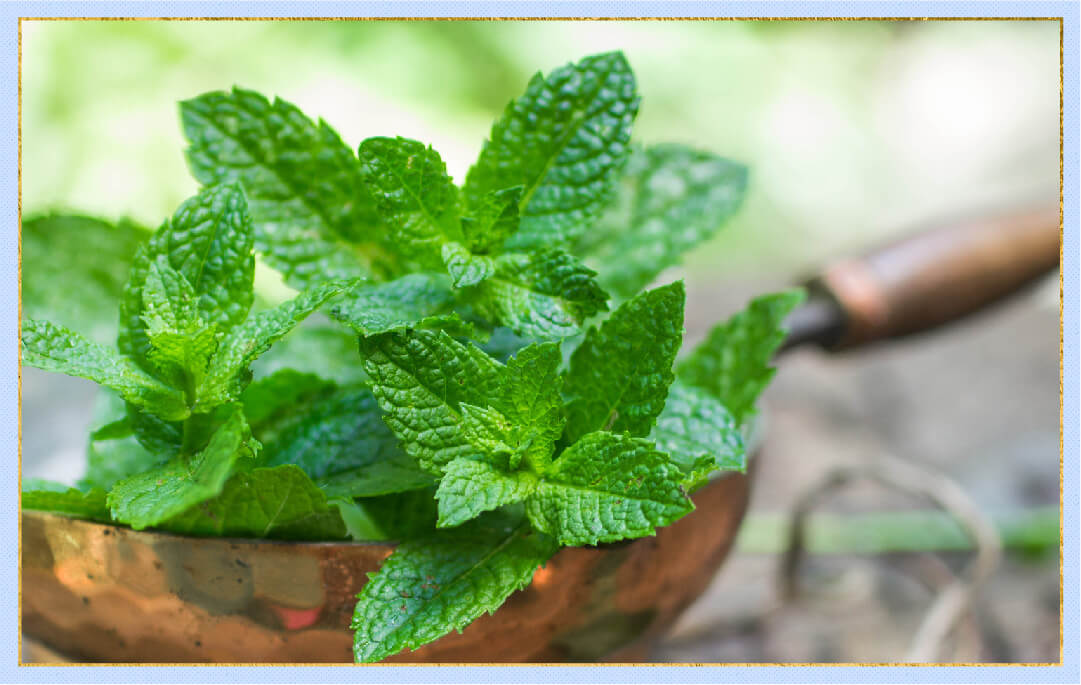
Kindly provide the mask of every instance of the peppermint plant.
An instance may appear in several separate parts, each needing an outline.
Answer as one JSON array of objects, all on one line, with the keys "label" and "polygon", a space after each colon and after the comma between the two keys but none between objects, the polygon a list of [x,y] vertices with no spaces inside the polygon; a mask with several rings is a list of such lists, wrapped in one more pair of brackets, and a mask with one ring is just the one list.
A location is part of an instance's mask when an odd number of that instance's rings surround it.
[{"label": "peppermint plant", "polygon": [[[496,122],[462,185],[454,183],[437,151],[421,142],[398,137],[368,137],[355,152],[322,119],[315,123],[291,104],[242,89],[208,93],[180,104],[190,169],[203,187],[154,233],[83,217],[41,216],[23,223],[26,244],[47,246],[50,236],[77,234],[112,247],[129,275],[121,284],[116,266],[91,272],[84,255],[63,251],[43,274],[64,270],[114,297],[120,314],[115,349],[83,337],[59,323],[29,318],[22,325],[22,359],[27,364],[93,380],[108,390],[96,409],[98,426],[89,436],[87,475],[73,488],[46,482],[25,482],[21,505],[92,520],[194,535],[309,540],[393,540],[398,546],[360,593],[352,622],[356,661],[372,662],[427,643],[498,608],[562,547],[598,545],[646,536],[694,511],[691,494],[718,472],[745,470],[745,440],[758,397],[774,373],[768,362],[783,338],[782,319],[803,297],[798,290],[759,297],[682,356],[685,295],[682,281],[663,283],[666,270],[714,233],[739,207],[746,185],[746,168],[710,153],[676,145],[639,146],[630,140],[639,101],[633,72],[622,54],[608,52],[535,76]],[[81,311],[35,278],[36,261],[26,267],[26,311],[72,318]],[[276,306],[253,289],[256,257],[298,293]]]}]

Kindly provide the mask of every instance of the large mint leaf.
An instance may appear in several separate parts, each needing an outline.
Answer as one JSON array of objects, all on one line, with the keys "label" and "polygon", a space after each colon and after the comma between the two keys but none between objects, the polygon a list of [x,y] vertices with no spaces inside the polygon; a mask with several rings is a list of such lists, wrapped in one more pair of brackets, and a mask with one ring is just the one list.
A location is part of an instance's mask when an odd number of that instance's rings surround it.
[{"label": "large mint leaf", "polygon": [[666,452],[685,473],[690,473],[702,465],[702,458],[708,458],[709,470],[746,471],[746,457],[742,432],[738,423],[719,401],[702,390],[676,382],[670,387],[666,403],[650,436],[659,450]]},{"label": "large mint leaf", "polygon": [[159,524],[202,502],[213,498],[220,494],[239,459],[250,458],[256,446],[252,443],[249,430],[240,411],[234,411],[226,421],[214,432],[205,448],[193,456],[182,455],[157,468],[127,478],[116,483],[108,495],[108,502],[113,518],[138,530]]},{"label": "large mint leaf", "polygon": [[328,505],[326,496],[299,467],[288,465],[271,468],[257,468],[233,475],[225,484],[220,494],[160,524],[161,529],[186,535],[296,540],[333,540],[346,538],[346,529],[336,507]]},{"label": "large mint leaf", "polygon": [[135,257],[121,303],[118,344],[122,352],[150,370],[147,362],[152,348],[147,332],[146,309],[146,285],[153,264],[161,258],[167,266],[179,273],[191,288],[182,295],[194,299],[194,309],[202,320],[225,331],[243,321],[248,315],[253,299],[254,256],[252,252],[253,231],[246,201],[239,187],[234,184],[206,188],[184,202],[169,220],[164,223]]},{"label": "large mint leaf", "polygon": [[442,275],[416,272],[386,283],[358,288],[331,307],[331,316],[348,326],[361,336],[367,336],[409,328],[447,328],[454,332],[468,332],[467,327],[453,311],[454,298],[449,279]]},{"label": "large mint leaf", "polygon": [[681,381],[707,391],[720,401],[737,420],[742,422],[753,411],[755,402],[776,371],[769,362],[786,335],[782,320],[805,298],[803,290],[791,290],[754,299],[746,309],[734,315],[727,322],[717,325],[702,343],[678,365],[677,372]]},{"label": "large mint leaf", "polygon": [[659,527],[670,524],[695,508],[680,485],[684,477],[678,466],[646,440],[603,432],[588,434],[565,450],[549,471],[526,506],[528,516],[537,528],[557,538],[561,544],[572,546],[588,545],[650,535]]},{"label": "large mint leaf", "polygon": [[199,388],[196,410],[206,411],[238,397],[244,386],[250,379],[249,366],[276,341],[290,331],[305,318],[332,298],[354,286],[356,282],[344,281],[327,281],[303,291],[295,298],[284,303],[273,309],[260,312],[233,329],[220,341],[217,352],[212,360],[204,382]]},{"label": "large mint leaf", "polygon": [[535,571],[555,553],[557,547],[549,538],[529,530],[528,525],[509,526],[499,517],[491,517],[400,545],[360,592],[351,627],[355,630],[354,655],[358,662],[374,662],[407,648],[414,649],[456,629],[460,630],[484,612],[494,612],[512,592],[528,586]]},{"label": "large mint leaf", "polygon": [[22,509],[44,511],[62,514],[76,518],[107,522],[111,521],[106,501],[106,492],[102,488],[94,487],[85,489],[75,488],[40,480],[27,480],[22,484],[21,503]]},{"label": "large mint leaf", "polygon": [[596,274],[571,255],[560,251],[549,250],[536,253],[506,253],[494,259],[494,274],[470,290],[469,301],[481,315],[498,325],[506,326],[519,335],[530,338],[549,339],[566,337],[578,333],[584,319],[607,309],[607,295],[597,284],[594,278]]},{"label": "large mint leaf", "polygon": [[573,353],[564,386],[568,419],[564,438],[570,444],[584,434],[598,430],[625,431],[640,438],[648,434],[656,417],[663,408],[668,387],[673,379],[672,366],[682,341],[685,292],[681,281],[640,294],[621,306],[598,328],[591,328],[582,343]]},{"label": "large mint leaf", "polygon": [[190,414],[183,393],[162,383],[149,375],[132,362],[103,346],[89,341],[74,332],[45,321],[26,320],[21,324],[22,362],[41,369],[89,379],[119,393],[124,399],[165,419],[176,420],[185,418]]},{"label": "large mint leaf", "polygon": [[360,346],[364,367],[371,379],[373,391],[384,411],[384,420],[401,441],[402,447],[426,471],[439,475],[447,463],[458,457],[470,456],[475,451],[461,430],[460,403],[485,406],[498,390],[501,365],[474,346],[457,342],[443,332],[416,330],[402,332],[393,332],[362,339]]},{"label": "large mint leaf", "polygon": [[101,344],[112,343],[116,338],[117,308],[133,257],[138,247],[150,237],[150,231],[126,220],[114,223],[94,218],[75,215],[51,214],[24,218],[21,225],[21,313],[26,318],[50,320],[83,332],[90,339]]},{"label": "large mint leaf", "polygon": [[436,495],[439,505],[438,527],[453,527],[475,518],[484,512],[525,500],[535,491],[539,482],[537,476],[529,472],[506,472],[488,463],[459,457],[448,464],[439,485]]},{"label": "large mint leaf", "polygon": [[614,202],[576,245],[575,253],[599,267],[601,285],[618,297],[629,298],[646,286],[666,268],[678,264],[683,254],[714,235],[724,222],[739,208],[747,184],[747,168],[717,156],[680,145],[668,144],[635,151],[628,161]]},{"label": "large mint leaf", "polygon": [[408,261],[421,267],[437,267],[442,263],[441,250],[444,242],[460,239],[461,233],[458,212],[458,192],[446,170],[443,161],[435,150],[415,140],[379,137],[366,139],[360,146],[358,155],[380,212],[390,231],[388,239],[394,250]]},{"label": "large mint leaf", "polygon": [[535,248],[568,242],[581,234],[609,199],[615,180],[626,156],[632,123],[638,107],[635,79],[623,54],[615,52],[586,57],[582,61],[553,70],[546,79],[538,74],[530,82],[524,95],[508,105],[502,117],[495,123],[478,160],[467,176],[465,192],[470,207],[482,206],[488,193],[522,185],[520,229],[507,241],[510,246]]},{"label": "large mint leaf", "polygon": [[276,98],[272,103],[256,92],[235,88],[231,93],[211,92],[181,103],[182,126],[190,144],[186,154],[194,176],[205,185],[235,180],[243,184],[257,228],[257,248],[270,265],[282,273],[287,283],[299,290],[329,278],[351,278],[367,276],[385,267],[385,259],[378,244],[378,220],[357,159],[332,128],[324,122],[314,123],[292,104]]}]

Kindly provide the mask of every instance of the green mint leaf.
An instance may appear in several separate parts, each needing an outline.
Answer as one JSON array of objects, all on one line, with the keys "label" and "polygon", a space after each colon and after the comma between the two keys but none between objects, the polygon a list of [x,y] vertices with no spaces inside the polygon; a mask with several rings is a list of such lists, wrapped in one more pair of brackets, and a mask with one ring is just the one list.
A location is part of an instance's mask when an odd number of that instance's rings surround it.
[{"label": "green mint leaf", "polygon": [[461,233],[458,211],[458,192],[446,170],[445,165],[436,151],[420,142],[403,138],[380,138],[368,138],[360,146],[358,155],[380,212],[390,229],[389,242],[403,258],[421,267],[436,267],[442,262],[441,249],[444,242],[460,239]]},{"label": "green mint leaf", "polygon": [[574,252],[601,266],[601,284],[618,297],[629,298],[651,283],[664,269],[679,263],[682,255],[714,235],[721,226],[740,206],[747,184],[747,168],[709,153],[674,144],[655,146],[634,152],[628,161],[614,202],[587,233],[583,234]]},{"label": "green mint leaf", "polygon": [[684,476],[680,469],[646,440],[603,432],[589,433],[565,450],[545,476],[535,494],[526,504],[526,512],[536,528],[557,538],[560,544],[572,546],[589,545],[654,534],[656,528],[670,524],[695,508],[681,486]]},{"label": "green mint leaf", "polygon": [[582,233],[608,200],[628,150],[631,127],[638,108],[635,79],[623,53],[615,52],[586,57],[582,61],[553,70],[546,79],[538,73],[530,82],[524,95],[508,105],[502,117],[495,123],[478,161],[468,173],[464,192],[470,207],[482,206],[488,193],[522,184],[524,191],[519,202],[521,217],[519,230],[509,238],[507,245],[520,248],[556,245],[570,241]]},{"label": "green mint leaf", "polygon": [[499,516],[472,522],[458,528],[438,532],[426,538],[402,543],[360,592],[351,627],[355,630],[354,654],[357,662],[374,662],[407,648],[414,649],[456,629],[460,630],[486,611],[494,612],[512,592],[528,586],[535,571],[558,550],[549,538],[529,530],[528,525],[508,526]]},{"label": "green mint leaf", "polygon": [[460,320],[459,315],[453,312],[454,300],[450,282],[445,276],[425,273],[409,274],[390,282],[355,289],[349,296],[336,303],[331,309],[331,316],[362,336],[369,336],[399,330],[417,328],[449,329],[450,333],[467,335],[472,332],[472,328]]},{"label": "green mint leaf", "polygon": [[409,540],[429,535],[436,530],[437,508],[434,498],[434,487],[423,490],[416,490],[352,500],[336,497],[332,501],[339,509],[352,538],[361,541]]},{"label": "green mint leaf", "polygon": [[437,484],[433,476],[423,471],[404,453],[399,452],[385,461],[375,462],[352,470],[339,472],[319,480],[318,484],[328,497],[365,498],[432,488]]},{"label": "green mint leaf", "polygon": [[196,293],[183,274],[173,269],[163,254],[150,264],[143,290],[143,320],[150,346],[147,352],[147,358],[161,377],[175,387],[192,389],[202,382],[207,366],[217,347],[217,326],[204,320],[195,309]]},{"label": "green mint leaf", "polygon": [[23,363],[42,369],[88,379],[117,392],[126,400],[163,418],[173,420],[184,419],[190,414],[183,393],[162,383],[146,373],[131,361],[104,347],[60,326],[44,321],[25,320],[22,324],[21,338]]},{"label": "green mint leaf", "polygon": [[681,281],[640,294],[621,306],[599,327],[590,328],[582,344],[572,354],[564,386],[568,421],[564,441],[571,444],[584,434],[599,430],[609,430],[616,433],[627,432],[636,437],[643,437],[648,434],[656,417],[663,408],[668,387],[674,378],[672,366],[682,341],[685,292]]},{"label": "green mint leaf", "polygon": [[332,298],[355,286],[356,281],[326,281],[304,291],[295,298],[276,307],[256,314],[228,332],[220,342],[218,350],[211,363],[203,384],[198,388],[196,410],[206,411],[238,397],[244,386],[250,379],[249,365],[264,352],[305,318]]},{"label": "green mint leaf", "polygon": [[476,253],[485,254],[500,250],[506,240],[519,229],[519,205],[525,188],[521,185],[489,192],[478,197],[467,215],[462,217],[462,232],[469,250]]},{"label": "green mint leaf", "polygon": [[302,290],[326,279],[366,277],[383,268],[385,257],[373,236],[378,234],[378,219],[360,167],[352,151],[326,122],[313,123],[295,106],[278,98],[271,102],[258,93],[236,88],[231,93],[211,92],[181,103],[181,121],[190,146],[186,152],[193,175],[202,183],[241,182],[248,197],[256,227],[256,247],[272,267],[280,271],[289,285]]},{"label": "green mint leaf", "polygon": [[282,369],[253,382],[241,393],[240,400],[244,407],[245,416],[254,434],[264,445],[264,456],[269,448],[268,441],[264,439],[264,429],[272,430],[292,418],[294,414],[314,401],[328,395],[336,389],[335,384],[314,374],[300,372],[292,369]]},{"label": "green mint leaf", "polygon": [[533,254],[507,253],[494,258],[495,273],[471,290],[469,301],[482,316],[527,338],[544,339],[560,338],[577,334],[584,319],[607,309],[608,296],[597,284],[594,278],[596,274],[571,255],[559,251],[549,250]]},{"label": "green mint leaf", "polygon": [[538,483],[537,475],[527,472],[508,473],[491,464],[464,458],[458,458],[448,464],[435,496],[439,503],[439,517],[437,525],[442,528],[457,526],[477,517],[484,512],[525,500],[536,490]]},{"label": "green mint leaf", "polygon": [[[537,473],[546,470],[566,422],[561,394],[563,380],[558,371],[563,359],[559,343],[539,343],[522,348],[506,362],[506,370],[499,394],[507,418],[513,426],[511,441],[515,450],[511,456],[522,455]],[[510,468],[517,468],[517,461],[512,461]]]},{"label": "green mint leaf", "polygon": [[383,421],[381,412],[372,391],[366,388],[343,388],[315,397],[308,405],[296,407],[290,417],[273,431],[264,444],[262,455],[268,465],[295,464],[313,478],[320,479],[380,463],[396,463],[405,466],[412,464],[398,447],[396,438]]},{"label": "green mint leaf", "polygon": [[442,258],[448,273],[451,277],[455,288],[463,288],[475,285],[495,274],[496,265],[493,259],[485,255],[475,255],[458,242],[450,242],[444,244],[442,248]]},{"label": "green mint leaf", "polygon": [[502,366],[473,345],[457,342],[444,332],[416,330],[383,334],[362,339],[360,345],[364,368],[371,379],[373,392],[384,412],[384,421],[401,441],[402,447],[425,471],[441,476],[446,464],[458,457],[470,456],[476,452],[461,429],[461,403],[485,406],[498,390]]},{"label": "green mint leaf", "polygon": [[235,410],[224,423],[215,431],[204,450],[190,457],[182,455],[161,466],[124,479],[115,484],[108,496],[108,504],[114,519],[137,530],[156,525],[182,513],[191,507],[213,498],[220,494],[239,459],[251,457],[256,446],[241,412]]},{"label": "green mint leaf", "polygon": [[135,251],[151,236],[149,231],[127,220],[114,223],[78,215],[50,214],[24,218],[21,225],[21,307],[24,318],[50,320],[83,332],[92,341],[105,344],[116,340],[116,308],[122,293]]},{"label": "green mint leaf", "polygon": [[84,490],[96,487],[108,490],[119,480],[159,465],[176,451],[171,449],[168,454],[150,451],[140,443],[134,434],[134,420],[129,415],[126,403],[114,393],[101,391],[95,400],[91,426],[99,426],[91,432],[87,445],[87,471],[77,485]]},{"label": "green mint leaf", "polygon": [[505,416],[492,407],[483,408],[464,403],[460,404],[461,421],[461,429],[466,438],[479,452],[486,461],[504,468],[516,469],[522,455],[510,444],[515,441],[513,437],[513,428]]},{"label": "green mint leaf", "polygon": [[677,372],[681,381],[709,392],[724,405],[737,421],[743,422],[753,411],[756,400],[775,372],[769,361],[786,336],[782,321],[805,297],[803,290],[791,290],[755,298],[747,308],[713,329],[704,341],[678,365]]},{"label": "green mint leaf", "polygon": [[687,475],[702,469],[703,464],[700,460],[705,457],[706,474],[716,470],[745,472],[746,468],[746,457],[742,432],[738,423],[719,401],[704,391],[675,382],[670,388],[666,403],[650,436],[659,450],[666,452]]},{"label": "green mint leaf", "polygon": [[26,479],[22,485],[21,502],[22,509],[43,511],[57,513],[81,519],[110,523],[111,519],[106,502],[106,492],[102,488],[96,487],[85,489],[75,488],[36,479]]},{"label": "green mint leaf", "polygon": [[219,494],[158,525],[161,529],[186,535],[294,540],[333,540],[346,538],[346,528],[336,507],[329,505],[324,494],[299,467],[289,465],[270,468],[258,468],[235,474],[227,481]]},{"label": "green mint leaf", "polygon": [[152,348],[145,318],[148,294],[152,302],[163,303],[153,298],[169,296],[169,290],[147,293],[146,284],[151,275],[152,266],[162,258],[166,264],[180,274],[190,287],[190,292],[174,282],[173,295],[194,298],[194,308],[200,320],[226,331],[246,319],[253,300],[254,257],[252,253],[252,227],[245,197],[237,185],[223,185],[206,188],[184,202],[136,254],[120,306],[120,328],[118,343],[121,352],[152,372],[157,371],[149,360]]}]

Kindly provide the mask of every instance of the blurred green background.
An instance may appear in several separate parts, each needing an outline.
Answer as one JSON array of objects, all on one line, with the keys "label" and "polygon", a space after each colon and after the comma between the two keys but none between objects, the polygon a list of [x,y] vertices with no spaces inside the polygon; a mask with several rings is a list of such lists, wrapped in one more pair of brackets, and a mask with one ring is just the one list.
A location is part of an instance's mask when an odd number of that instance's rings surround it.
[{"label": "blurred green background", "polygon": [[176,102],[203,92],[238,85],[283,97],[336,127],[351,146],[372,135],[401,135],[429,142],[443,155],[453,176],[461,181],[494,119],[534,74],[596,52],[622,48],[636,71],[643,102],[636,126],[637,140],[688,142],[750,164],[753,173],[745,211],[689,262],[690,275],[771,271],[780,277],[933,218],[980,208],[1055,197],[1058,184],[1058,22],[849,22],[835,21],[497,22],[491,21],[175,22],[23,22],[23,212],[68,208],[114,218],[125,215],[154,227],[197,187],[186,171]]}]

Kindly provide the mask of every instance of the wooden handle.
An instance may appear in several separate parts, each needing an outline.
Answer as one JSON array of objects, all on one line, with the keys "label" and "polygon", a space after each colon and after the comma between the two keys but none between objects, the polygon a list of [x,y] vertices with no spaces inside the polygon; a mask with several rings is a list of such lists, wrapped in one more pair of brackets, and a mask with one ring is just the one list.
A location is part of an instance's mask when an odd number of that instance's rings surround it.
[{"label": "wooden handle", "polygon": [[842,318],[834,324],[830,340],[818,340],[834,349],[917,333],[966,316],[1014,292],[1054,269],[1059,264],[1060,218],[1058,206],[1037,211],[940,228],[906,238],[854,260],[846,260],[832,265],[807,285],[812,293],[827,294]]}]

